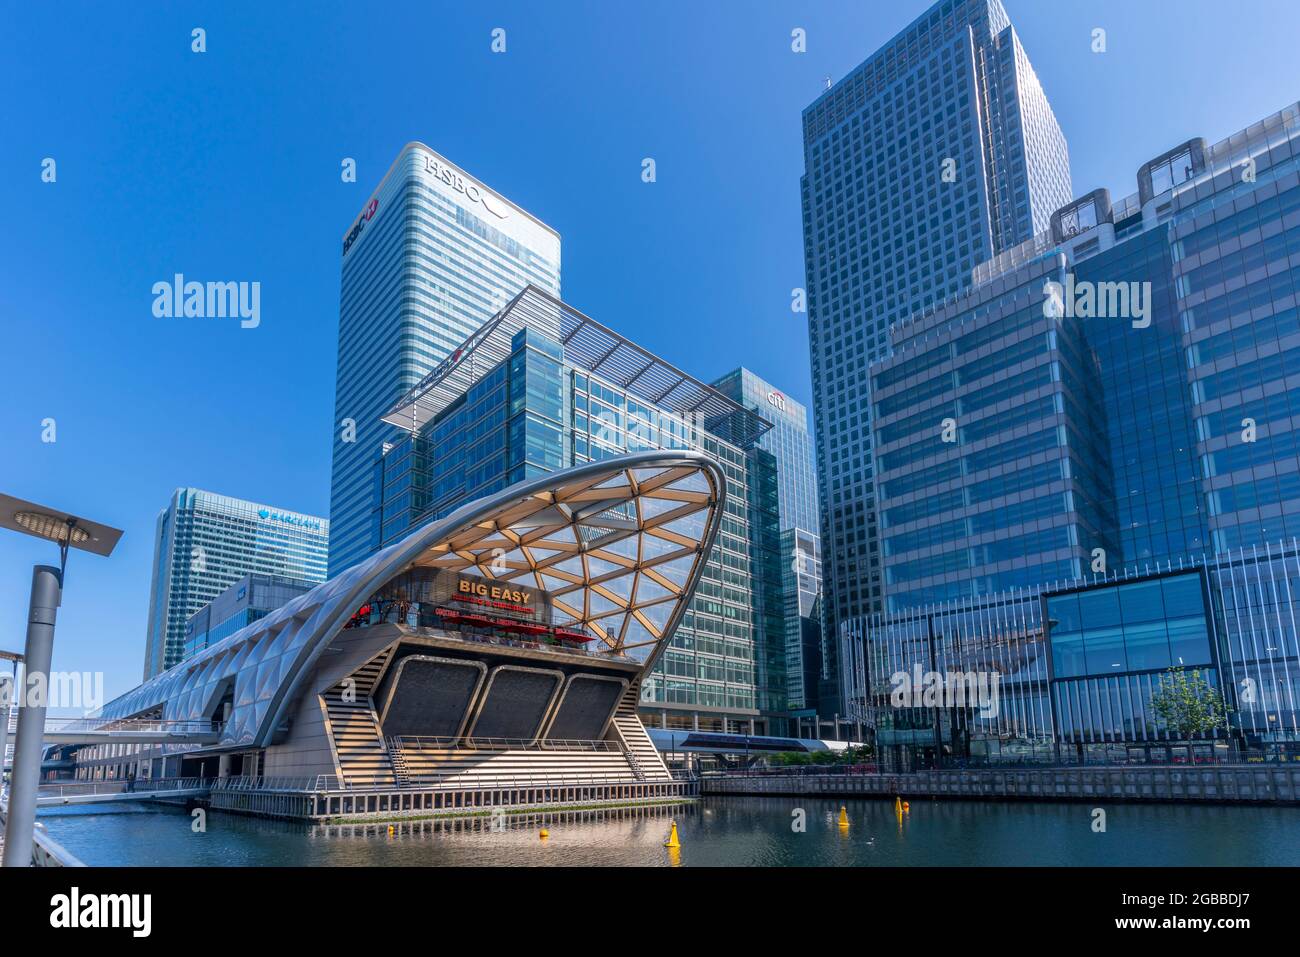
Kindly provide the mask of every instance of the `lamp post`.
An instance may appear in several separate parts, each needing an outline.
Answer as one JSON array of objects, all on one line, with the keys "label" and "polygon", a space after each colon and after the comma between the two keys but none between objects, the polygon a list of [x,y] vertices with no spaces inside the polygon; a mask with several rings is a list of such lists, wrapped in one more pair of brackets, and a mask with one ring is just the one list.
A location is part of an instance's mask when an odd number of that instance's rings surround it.
[{"label": "lamp post", "polygon": [[8,749],[9,722],[14,693],[17,683],[17,665],[22,659],[22,654],[0,650],[0,661],[12,661],[13,672],[11,680],[6,681],[0,676],[0,795],[4,790],[4,770]]},{"label": "lamp post", "polygon": [[68,549],[72,547],[106,556],[110,554],[123,532],[77,516],[0,494],[0,526],[57,543],[60,553],[60,567],[38,565],[34,566],[25,643],[23,688],[14,688],[19,708],[6,824],[3,863],[4,867],[25,867],[31,864],[38,788],[56,615],[61,601]]}]

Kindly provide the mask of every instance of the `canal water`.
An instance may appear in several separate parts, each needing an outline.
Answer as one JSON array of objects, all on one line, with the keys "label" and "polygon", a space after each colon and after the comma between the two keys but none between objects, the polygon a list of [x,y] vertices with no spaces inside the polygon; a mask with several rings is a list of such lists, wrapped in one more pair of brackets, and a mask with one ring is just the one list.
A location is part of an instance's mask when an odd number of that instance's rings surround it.
[{"label": "canal water", "polygon": [[[653,866],[923,866],[931,865],[1080,866],[1300,865],[1300,808],[1116,804],[1105,806],[1105,832],[1095,832],[1093,805],[914,800],[900,822],[892,801],[864,800],[844,801],[850,822],[846,829],[837,824],[841,801],[806,798],[711,797],[687,806],[578,812],[506,817],[503,831],[484,818],[388,825],[308,826],[209,812],[204,833],[193,832],[190,815],[179,808],[130,804],[52,809],[40,813],[50,835],[88,865],[235,866],[443,866],[620,865]],[[673,818],[678,824],[680,851],[663,848]]]}]

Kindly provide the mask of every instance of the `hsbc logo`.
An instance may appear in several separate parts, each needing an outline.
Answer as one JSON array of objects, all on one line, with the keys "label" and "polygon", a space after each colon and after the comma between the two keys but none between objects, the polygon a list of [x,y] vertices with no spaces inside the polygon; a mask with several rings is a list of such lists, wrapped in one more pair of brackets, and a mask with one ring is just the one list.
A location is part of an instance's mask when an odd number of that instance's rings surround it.
[{"label": "hsbc logo", "polygon": [[510,213],[504,208],[498,206],[497,200],[483,189],[466,179],[459,173],[441,163],[433,157],[426,154],[424,158],[426,171],[452,189],[466,196],[470,201],[478,204],[498,219],[506,219]]},{"label": "hsbc logo", "polygon": [[346,255],[353,244],[363,230],[365,226],[375,215],[378,205],[377,199],[372,198],[343,242],[343,254]]}]

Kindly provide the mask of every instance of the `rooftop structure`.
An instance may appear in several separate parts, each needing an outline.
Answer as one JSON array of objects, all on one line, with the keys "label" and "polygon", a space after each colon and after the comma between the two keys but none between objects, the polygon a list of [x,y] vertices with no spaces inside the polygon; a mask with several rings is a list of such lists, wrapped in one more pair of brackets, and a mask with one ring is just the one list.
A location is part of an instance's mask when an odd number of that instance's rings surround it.
[{"label": "rooftop structure", "polygon": [[513,768],[552,767],[555,751],[585,754],[570,767],[643,781],[669,778],[634,711],[640,682],[653,665],[689,602],[720,524],[726,492],[723,471],[708,456],[692,451],[654,451],[586,464],[516,484],[426,526],[105,706],[102,717],[219,722],[216,745],[167,745],[131,754],[88,752],[78,757],[83,777],[106,762],[131,763],[145,777],[179,773],[217,777],[224,770],[246,775],[328,775],[350,787],[399,787],[466,774],[480,778],[503,760]]}]

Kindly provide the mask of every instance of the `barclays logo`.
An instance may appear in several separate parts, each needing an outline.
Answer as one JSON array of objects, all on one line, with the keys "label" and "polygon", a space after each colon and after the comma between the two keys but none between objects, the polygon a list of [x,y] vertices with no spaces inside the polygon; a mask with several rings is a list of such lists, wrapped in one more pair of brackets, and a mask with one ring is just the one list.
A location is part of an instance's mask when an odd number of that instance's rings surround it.
[{"label": "barclays logo", "polygon": [[266,509],[259,509],[258,514],[262,520],[269,520],[305,528],[311,530],[319,530],[323,527],[319,520],[285,513],[274,512]]}]

